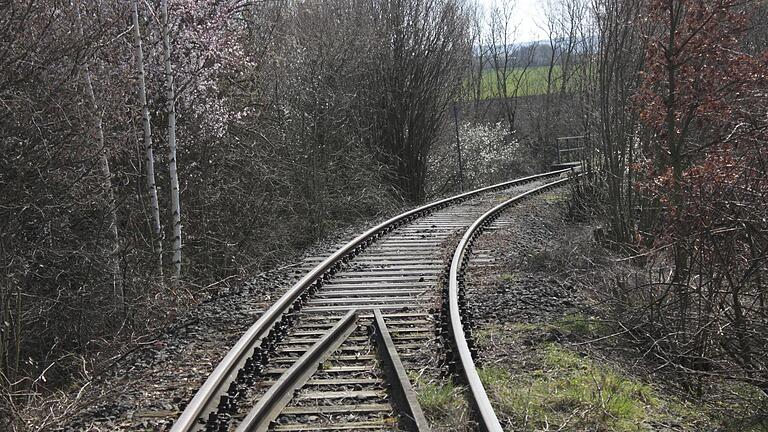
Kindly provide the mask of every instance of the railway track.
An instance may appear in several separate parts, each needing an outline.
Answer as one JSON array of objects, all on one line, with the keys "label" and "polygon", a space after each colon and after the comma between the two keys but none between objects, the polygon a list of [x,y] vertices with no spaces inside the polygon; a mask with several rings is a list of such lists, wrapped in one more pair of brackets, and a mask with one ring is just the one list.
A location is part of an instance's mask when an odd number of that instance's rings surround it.
[{"label": "railway track", "polygon": [[[502,430],[474,369],[466,319],[462,322],[463,296],[462,276],[474,238],[506,207],[527,195],[565,183],[566,169],[532,176],[462,194],[403,213],[367,231],[326,258],[308,259],[313,268],[250,327],[208,378],[174,424],[172,432],[209,431],[429,430],[409,380],[406,366],[433,361],[438,353],[449,352],[451,365],[465,381],[479,429]],[[458,233],[465,233],[457,248],[451,243]],[[451,263],[442,258],[447,250],[454,251]],[[439,283],[441,276],[448,276],[448,284]]]}]

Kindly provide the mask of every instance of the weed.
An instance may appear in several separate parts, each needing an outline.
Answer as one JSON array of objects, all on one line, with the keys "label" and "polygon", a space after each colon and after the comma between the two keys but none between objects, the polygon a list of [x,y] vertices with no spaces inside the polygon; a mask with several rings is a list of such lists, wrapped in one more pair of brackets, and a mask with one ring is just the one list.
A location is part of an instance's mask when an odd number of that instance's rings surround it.
[{"label": "weed", "polygon": [[498,325],[489,324],[478,328],[474,331],[473,335],[475,342],[481,345],[485,345],[489,343],[494,334],[501,334],[505,331],[503,327]]},{"label": "weed", "polygon": [[419,402],[425,411],[431,413],[437,413],[445,410],[456,402],[455,399],[457,391],[453,384],[449,381],[441,384],[429,383],[425,384],[420,387]]},{"label": "weed", "polygon": [[546,324],[537,323],[519,322],[511,323],[507,324],[507,331],[511,333],[519,335],[520,334],[534,331],[535,330],[543,328]]},{"label": "weed", "polygon": [[461,431],[467,429],[468,409],[463,393],[464,389],[453,384],[450,379],[442,380],[426,381],[422,379],[411,377],[418,395],[418,401],[433,430],[440,430]]},{"label": "weed", "polygon": [[514,375],[504,369],[493,366],[481,369],[480,376],[500,416],[515,426],[514,430],[537,430],[553,425],[562,425],[565,429],[627,431],[649,430],[648,424],[655,419],[667,415],[673,418],[686,413],[674,410],[674,405],[665,403],[658,397],[650,386],[627,377],[610,368],[601,366],[575,352],[553,343],[547,343],[536,348],[536,353],[540,358],[541,368],[521,375]]},{"label": "weed", "polygon": [[[610,334],[611,328],[604,322],[582,314],[572,314],[548,323],[520,323],[482,326],[474,332],[484,340],[494,337],[494,345],[507,346],[507,353],[515,352],[513,364],[523,367],[506,369],[504,362],[490,363],[478,371],[488,394],[505,429],[521,431],[546,430],[580,430],[624,432],[654,430],[660,425],[671,428],[663,430],[722,430],[726,432],[768,432],[768,418],[761,414],[768,405],[768,398],[752,385],[723,382],[719,383],[720,397],[709,401],[687,401],[674,393],[658,390],[624,373],[611,364],[600,362],[555,342],[550,342],[537,336],[551,332],[574,335],[579,339],[598,337]],[[743,400],[753,401],[750,406],[743,406]]]}]

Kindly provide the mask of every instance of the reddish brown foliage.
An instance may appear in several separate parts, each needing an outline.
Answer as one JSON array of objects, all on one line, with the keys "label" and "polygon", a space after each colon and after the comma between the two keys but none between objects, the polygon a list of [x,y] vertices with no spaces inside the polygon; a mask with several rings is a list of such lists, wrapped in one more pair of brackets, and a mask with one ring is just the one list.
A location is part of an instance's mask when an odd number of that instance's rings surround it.
[{"label": "reddish brown foliage", "polygon": [[747,8],[739,6],[744,2],[733,0],[703,1],[678,1],[656,0],[651,2],[647,19],[655,21],[661,30],[658,34],[649,36],[651,40],[646,53],[646,69],[643,73],[644,82],[634,99],[640,108],[642,121],[664,138],[668,132],[669,112],[674,113],[674,121],[678,126],[674,133],[685,134],[692,121],[696,121],[695,126],[701,127],[706,123],[716,126],[727,126],[730,120],[740,113],[737,106],[749,90],[766,79],[765,60],[741,51],[739,39],[749,24]]},{"label": "reddish brown foliage", "polygon": [[[642,121],[655,134],[650,148],[653,159],[644,165],[646,180],[641,185],[647,192],[657,197],[667,211],[668,222],[693,223],[702,228],[707,226],[703,218],[697,218],[700,201],[726,186],[730,186],[746,177],[740,170],[752,171],[754,163],[764,160],[766,131],[765,106],[760,103],[768,86],[768,51],[758,55],[743,52],[739,39],[749,26],[749,7],[736,0],[697,1],[685,0],[655,0],[650,3],[647,19],[654,22],[655,33],[648,36],[649,40],[643,81],[634,99]],[[686,206],[674,192],[677,187],[685,195]]]},{"label": "reddish brown foliage", "polygon": [[634,98],[641,120],[651,133],[648,161],[635,167],[640,190],[658,204],[659,223],[651,234],[659,241],[672,245],[675,269],[668,291],[652,305],[651,320],[662,343],[665,354],[674,353],[679,357],[674,362],[688,369],[710,370],[717,365],[730,376],[768,388],[768,366],[762,357],[768,347],[765,282],[768,270],[768,119],[765,100],[768,88],[768,52],[748,53],[741,44],[742,35],[749,29],[751,4],[733,0],[655,0],[650,3],[647,19],[651,22],[643,81]]}]

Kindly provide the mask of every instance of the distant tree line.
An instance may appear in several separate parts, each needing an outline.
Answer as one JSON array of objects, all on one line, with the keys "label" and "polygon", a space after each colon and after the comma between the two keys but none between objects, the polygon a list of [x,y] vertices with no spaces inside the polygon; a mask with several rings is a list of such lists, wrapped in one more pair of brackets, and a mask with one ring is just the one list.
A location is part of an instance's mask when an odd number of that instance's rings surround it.
[{"label": "distant tree line", "polygon": [[[558,57],[557,52],[567,45],[567,40],[554,40],[552,45],[548,39],[547,41],[532,41],[520,43],[514,43],[511,45],[503,45],[504,41],[491,41],[494,42],[501,42],[501,45],[478,46],[474,47],[474,61],[478,62],[482,59],[484,63],[476,65],[488,71],[495,71],[499,65],[497,60],[488,57],[487,52],[506,53],[508,56],[508,62],[515,65],[515,67],[546,67],[550,66],[553,56]],[[585,56],[581,56],[581,54],[587,55],[591,53],[583,53],[575,52],[571,54],[580,61],[585,61],[590,60]],[[518,18],[514,13],[514,9],[511,9],[511,14],[510,19],[514,19]],[[581,46],[583,42],[577,41],[576,44]]]}]

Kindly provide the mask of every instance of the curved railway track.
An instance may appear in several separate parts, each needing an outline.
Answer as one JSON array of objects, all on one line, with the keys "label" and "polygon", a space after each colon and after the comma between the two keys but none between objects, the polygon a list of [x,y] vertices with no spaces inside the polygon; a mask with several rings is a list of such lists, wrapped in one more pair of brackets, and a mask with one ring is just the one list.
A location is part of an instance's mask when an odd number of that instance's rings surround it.
[{"label": "curved railway track", "polygon": [[[555,180],[571,170],[560,170],[531,176],[462,194],[408,211],[368,230],[317,264],[252,325],[216,367],[174,424],[172,432],[222,431],[399,430],[429,430],[402,363],[417,363],[440,352],[450,352],[453,369],[461,373],[478,427],[483,430],[502,430],[474,369],[466,319],[462,323],[463,295],[462,276],[473,240],[507,206],[528,195],[563,184],[568,178]],[[444,250],[455,250],[450,239],[465,232],[449,263],[442,259]],[[439,276],[448,274],[448,284],[439,287]]]}]

